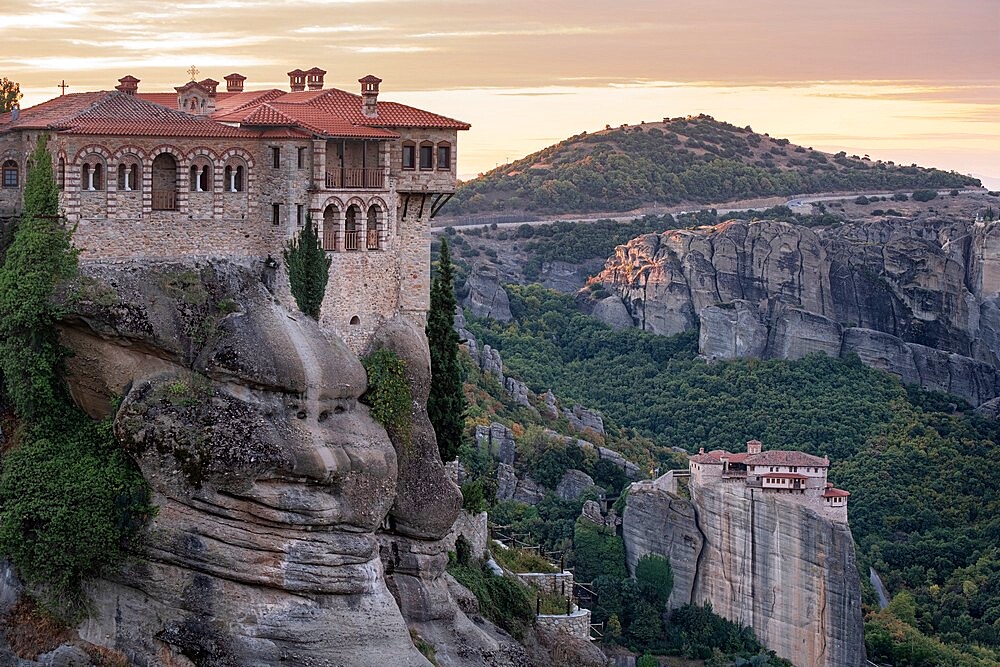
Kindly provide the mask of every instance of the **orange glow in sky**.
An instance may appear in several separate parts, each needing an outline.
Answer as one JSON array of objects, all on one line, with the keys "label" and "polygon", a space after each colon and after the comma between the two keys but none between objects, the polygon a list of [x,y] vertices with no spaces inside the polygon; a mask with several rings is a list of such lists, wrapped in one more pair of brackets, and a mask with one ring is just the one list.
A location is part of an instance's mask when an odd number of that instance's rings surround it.
[{"label": "orange glow in sky", "polygon": [[0,19],[0,74],[21,83],[25,107],[59,94],[58,83],[65,78],[69,92],[112,89],[126,73],[141,78],[140,91],[168,91],[190,78],[184,71],[194,63],[202,76],[220,80],[232,71],[248,76],[247,88],[287,87],[287,70],[320,66],[328,71],[327,84],[355,92],[359,77],[372,72],[384,79],[382,96],[471,122],[474,128],[460,137],[459,166],[462,175],[473,175],[585,130],[700,113],[817,148],[970,172],[1000,189],[1000,3],[996,0],[698,0],[546,0],[429,0],[176,0],[105,0],[99,3],[68,3],[51,0],[5,0]]}]

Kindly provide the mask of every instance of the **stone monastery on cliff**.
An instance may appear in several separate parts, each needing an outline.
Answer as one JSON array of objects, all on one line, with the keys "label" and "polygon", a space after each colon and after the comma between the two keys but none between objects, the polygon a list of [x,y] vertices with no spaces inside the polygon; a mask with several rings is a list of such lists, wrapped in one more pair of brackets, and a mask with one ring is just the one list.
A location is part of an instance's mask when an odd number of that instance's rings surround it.
[{"label": "stone monastery on cliff", "polygon": [[283,246],[311,217],[333,262],[320,322],[338,333],[356,352],[362,352],[379,324],[400,313],[422,327],[428,309],[430,253],[429,222],[455,190],[457,131],[470,129],[467,123],[393,102],[378,101],[380,79],[370,75],[360,79],[360,95],[324,87],[324,69],[288,72],[290,89],[245,90],[246,76],[227,75],[225,93],[215,80],[190,81],[171,92],[139,92],[137,77],[124,76],[115,90],[63,95],[33,107],[0,115],[0,216],[16,215],[21,204],[27,160],[40,133],[48,133],[63,212],[76,229],[74,239],[82,260],[161,260],[222,257],[279,258]]},{"label": "stone monastery on cliff", "polygon": [[795,495],[821,509],[830,516],[846,521],[849,492],[836,488],[826,479],[830,463],[828,458],[810,455],[803,452],[782,450],[762,451],[763,445],[759,440],[749,440],[745,453],[732,453],[721,450],[706,452],[702,449],[689,459],[690,483],[696,485],[738,484],[748,489],[758,489],[763,493],[782,493]]}]

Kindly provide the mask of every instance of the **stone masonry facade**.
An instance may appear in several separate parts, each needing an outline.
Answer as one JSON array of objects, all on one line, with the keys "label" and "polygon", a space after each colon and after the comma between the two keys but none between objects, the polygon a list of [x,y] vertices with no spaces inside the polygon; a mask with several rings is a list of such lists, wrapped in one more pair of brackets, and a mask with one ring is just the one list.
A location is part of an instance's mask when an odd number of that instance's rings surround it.
[{"label": "stone masonry facade", "polygon": [[[246,106],[255,113],[236,124],[221,95],[212,118],[226,115],[219,124],[193,113],[188,132],[186,114],[173,111],[169,127],[159,120],[152,123],[153,132],[112,129],[106,133],[26,124],[32,108],[18,116],[0,115],[0,164],[17,164],[18,184],[0,188],[0,217],[16,215],[20,208],[28,157],[41,133],[48,135],[62,211],[74,231],[81,262],[231,258],[272,259],[283,273],[282,250],[310,217],[332,262],[320,322],[362,355],[381,325],[399,313],[423,328],[430,302],[430,217],[455,189],[457,132],[468,125],[397,104],[384,122],[366,112],[367,121],[351,109],[339,113],[333,103],[362,105],[361,98],[334,89],[314,93],[266,91],[260,97],[278,101]],[[156,117],[166,112],[133,92],[93,94],[85,102],[123,106],[123,128],[140,112]],[[329,114],[332,130],[316,129],[316,108]],[[73,103],[68,95],[37,107]],[[323,92],[326,106],[305,107]],[[214,89],[202,91],[215,110]],[[240,92],[228,104],[255,94]],[[423,123],[449,125],[445,127],[422,127]]]}]

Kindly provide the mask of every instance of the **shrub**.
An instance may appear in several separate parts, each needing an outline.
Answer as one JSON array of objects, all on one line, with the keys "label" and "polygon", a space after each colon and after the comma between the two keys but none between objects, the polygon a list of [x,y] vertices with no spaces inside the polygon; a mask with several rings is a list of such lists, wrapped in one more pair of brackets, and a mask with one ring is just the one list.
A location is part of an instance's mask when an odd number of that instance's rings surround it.
[{"label": "shrub", "polygon": [[623,542],[612,530],[583,519],[578,519],[575,524],[574,541],[574,562],[576,566],[576,577],[579,581],[588,582],[602,575],[623,579],[627,577]]},{"label": "shrub", "polygon": [[869,198],[863,195],[861,195],[854,200],[854,203],[858,205],[868,205],[870,202]]},{"label": "shrub", "polygon": [[896,193],[890,198],[894,201],[900,201],[898,202],[908,201],[908,196],[904,193]]},{"label": "shrub", "polygon": [[536,551],[518,548],[504,548],[498,547],[491,550],[496,561],[509,570],[516,573],[529,573],[533,572],[550,573],[557,573],[558,569]]},{"label": "shrub", "polygon": [[384,426],[392,437],[408,443],[412,433],[411,411],[412,407],[412,393],[406,377],[405,362],[394,352],[382,347],[361,360],[368,375],[368,388],[361,398],[362,402],[371,407],[371,414],[374,419]]},{"label": "shrub", "polygon": [[660,663],[655,657],[648,653],[645,653],[636,660],[636,667],[659,667]]},{"label": "shrub", "polygon": [[936,190],[927,189],[913,191],[912,197],[914,201],[923,202],[928,202],[938,197]]},{"label": "shrub", "polygon": [[290,239],[282,253],[289,278],[290,288],[297,305],[302,312],[314,319],[319,318],[321,308],[329,275],[329,270],[332,260],[323,249],[310,216],[307,216],[304,227],[296,238]]},{"label": "shrub", "polygon": [[476,597],[483,615],[517,638],[521,638],[534,619],[533,596],[526,586],[511,577],[495,575],[481,565],[457,565],[449,569],[449,573],[461,584],[471,591]]}]

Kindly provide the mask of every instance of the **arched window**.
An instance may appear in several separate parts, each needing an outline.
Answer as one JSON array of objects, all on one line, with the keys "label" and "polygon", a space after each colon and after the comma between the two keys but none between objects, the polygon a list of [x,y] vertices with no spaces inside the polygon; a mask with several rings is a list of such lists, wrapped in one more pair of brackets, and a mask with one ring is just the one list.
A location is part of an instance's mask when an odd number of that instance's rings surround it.
[{"label": "arched window", "polygon": [[347,210],[345,218],[345,240],[344,249],[348,251],[356,251],[361,249],[361,231],[360,227],[362,214],[360,209],[356,204],[352,204]]},{"label": "arched window", "polygon": [[189,185],[192,192],[212,192],[211,181],[211,167],[202,160],[200,160],[190,167],[190,174]]},{"label": "arched window", "polygon": [[153,160],[151,168],[152,188],[152,210],[177,210],[177,195],[178,167],[176,158],[168,152],[164,152],[157,155]]},{"label": "arched window", "polygon": [[19,171],[17,163],[12,160],[6,160],[2,166],[2,184],[4,188],[15,188],[19,186]]},{"label": "arched window", "polygon": [[86,157],[82,165],[81,172],[81,189],[87,191],[98,191],[104,189],[104,168],[103,161],[96,156],[92,156]]},{"label": "arched window", "polygon": [[59,189],[65,189],[66,173],[66,163],[64,158],[60,157],[58,161],[58,185]]},{"label": "arched window", "polygon": [[246,169],[244,165],[238,162],[232,162],[227,164],[224,170],[224,183],[223,187],[226,192],[241,192],[245,191],[245,187]]},{"label": "arched window", "polygon": [[383,237],[383,221],[384,217],[380,208],[376,204],[369,207],[367,215],[367,250],[378,250],[382,249]]},{"label": "arched window", "polygon": [[340,231],[340,210],[331,204],[327,206],[323,213],[322,244],[325,251],[335,251],[339,249],[338,239]]},{"label": "arched window", "polygon": [[138,163],[131,161],[120,162],[118,167],[117,180],[117,186],[119,191],[137,191],[141,189],[140,185],[139,168]]}]

